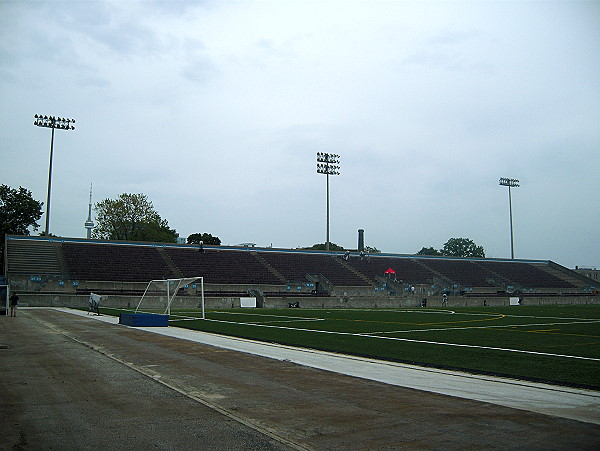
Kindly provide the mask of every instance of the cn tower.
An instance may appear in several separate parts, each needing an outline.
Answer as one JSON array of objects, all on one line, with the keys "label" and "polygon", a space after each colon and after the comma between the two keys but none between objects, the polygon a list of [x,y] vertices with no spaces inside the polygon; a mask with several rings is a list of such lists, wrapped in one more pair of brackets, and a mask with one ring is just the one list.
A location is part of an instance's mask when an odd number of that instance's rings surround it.
[{"label": "cn tower", "polygon": [[87,230],[87,239],[91,239],[91,232],[95,225],[92,219],[92,184],[90,187],[89,208],[88,213],[88,217],[84,225]]}]

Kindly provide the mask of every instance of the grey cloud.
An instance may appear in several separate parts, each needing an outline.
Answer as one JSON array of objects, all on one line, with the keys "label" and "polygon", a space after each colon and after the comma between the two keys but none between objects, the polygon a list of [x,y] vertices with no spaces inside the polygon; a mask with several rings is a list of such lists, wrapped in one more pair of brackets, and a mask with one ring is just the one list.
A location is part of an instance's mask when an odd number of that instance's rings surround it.
[{"label": "grey cloud", "polygon": [[451,45],[462,44],[471,40],[482,36],[481,32],[471,31],[455,31],[445,30],[430,37],[426,40],[428,44],[437,46],[440,45]]},{"label": "grey cloud", "polygon": [[495,66],[487,62],[474,60],[467,56],[464,52],[445,48],[423,48],[416,52],[401,60],[401,66],[418,66],[444,69],[459,72],[474,72],[492,74],[496,72]]},{"label": "grey cloud", "polygon": [[145,53],[161,49],[162,43],[156,31],[141,23],[136,15],[121,11],[109,2],[69,2],[68,7],[56,9],[53,5],[48,7],[53,9],[47,13],[56,15],[56,21],[66,31],[74,34],[77,39],[90,39],[99,44],[106,47],[115,52],[124,55]]},{"label": "grey cloud", "polygon": [[220,72],[217,66],[208,57],[198,56],[186,62],[185,66],[181,71],[181,75],[188,80],[195,83],[203,83],[218,75]]},{"label": "grey cloud", "polygon": [[180,73],[184,78],[195,83],[203,83],[222,73],[217,65],[207,54],[205,45],[201,40],[195,39],[187,39],[181,47],[182,51],[181,59],[185,62]]}]

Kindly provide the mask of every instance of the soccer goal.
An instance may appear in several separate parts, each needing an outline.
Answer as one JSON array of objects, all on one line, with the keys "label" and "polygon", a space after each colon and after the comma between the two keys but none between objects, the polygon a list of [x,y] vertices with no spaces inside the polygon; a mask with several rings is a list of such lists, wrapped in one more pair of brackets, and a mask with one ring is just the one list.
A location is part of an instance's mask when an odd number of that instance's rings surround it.
[{"label": "soccer goal", "polygon": [[150,296],[166,296],[167,303],[164,314],[170,315],[172,302],[180,289],[195,282],[200,281],[200,290],[202,319],[205,319],[205,311],[204,288],[203,277],[191,277],[187,278],[163,279],[157,280],[153,280],[149,282],[136,308],[135,313],[137,313],[145,297]]}]

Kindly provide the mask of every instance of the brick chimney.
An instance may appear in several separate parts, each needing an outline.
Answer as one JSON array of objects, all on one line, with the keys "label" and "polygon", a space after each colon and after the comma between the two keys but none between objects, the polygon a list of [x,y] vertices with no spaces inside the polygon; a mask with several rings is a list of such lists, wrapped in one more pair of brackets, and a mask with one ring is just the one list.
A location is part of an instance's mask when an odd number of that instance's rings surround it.
[{"label": "brick chimney", "polygon": [[358,232],[358,251],[364,251],[365,246],[364,245],[364,231],[363,229],[359,229]]}]

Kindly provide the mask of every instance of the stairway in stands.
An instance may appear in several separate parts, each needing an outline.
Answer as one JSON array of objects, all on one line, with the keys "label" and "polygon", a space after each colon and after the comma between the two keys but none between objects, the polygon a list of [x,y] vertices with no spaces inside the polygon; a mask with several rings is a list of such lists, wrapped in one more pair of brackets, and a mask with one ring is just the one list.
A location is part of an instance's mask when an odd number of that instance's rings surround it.
[{"label": "stairway in stands", "polygon": [[533,263],[532,266],[534,266],[578,288],[586,288],[591,286],[595,283],[590,279],[564,267],[552,262],[547,263]]},{"label": "stairway in stands", "polygon": [[264,267],[283,284],[289,283],[288,282],[284,276],[272,266],[261,256],[256,252],[251,252],[251,256],[252,254],[260,264]]},{"label": "stairway in stands", "polygon": [[7,269],[12,273],[46,275],[61,275],[64,273],[59,256],[59,243],[38,241],[16,240],[12,239],[7,241],[7,252],[10,256],[10,268]]},{"label": "stairway in stands", "polygon": [[175,264],[164,248],[158,247],[156,248],[159,254],[172,272],[173,276],[177,278],[183,278],[184,276],[182,272]]},{"label": "stairway in stands", "polygon": [[350,271],[359,278],[365,282],[369,285],[374,285],[377,283],[376,282],[367,277],[367,276],[350,265],[343,258],[339,258],[333,257],[335,260],[337,262],[343,266]]}]

